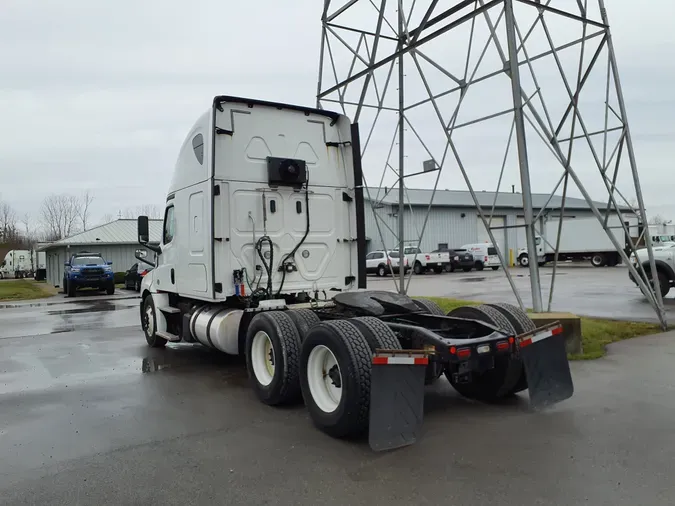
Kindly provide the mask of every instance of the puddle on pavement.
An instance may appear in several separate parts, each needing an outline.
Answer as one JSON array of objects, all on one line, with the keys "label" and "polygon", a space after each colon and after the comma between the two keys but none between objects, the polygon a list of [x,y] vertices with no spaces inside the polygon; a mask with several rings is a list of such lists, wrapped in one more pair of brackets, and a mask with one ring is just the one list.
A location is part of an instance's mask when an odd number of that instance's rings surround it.
[{"label": "puddle on pavement", "polygon": [[151,358],[144,358],[142,361],[142,365],[141,369],[143,373],[148,373],[160,371],[171,367],[171,364],[163,363],[161,361]]},{"label": "puddle on pavement", "polygon": [[486,280],[488,278],[484,277],[470,277],[466,278],[461,278],[461,281],[466,282],[481,282]]},{"label": "puddle on pavement", "polygon": [[128,307],[122,307],[107,302],[103,303],[94,303],[87,307],[79,307],[71,309],[63,309],[46,311],[48,315],[66,315],[86,313],[99,312],[106,312],[119,310],[128,309]]},{"label": "puddle on pavement", "polygon": [[210,376],[214,375],[228,385],[249,388],[249,379],[245,367],[233,357],[206,349],[199,345],[189,345],[175,354],[162,354],[156,357],[146,357],[142,359],[141,370],[143,374],[148,374],[163,371],[170,371],[171,373],[202,374]]}]

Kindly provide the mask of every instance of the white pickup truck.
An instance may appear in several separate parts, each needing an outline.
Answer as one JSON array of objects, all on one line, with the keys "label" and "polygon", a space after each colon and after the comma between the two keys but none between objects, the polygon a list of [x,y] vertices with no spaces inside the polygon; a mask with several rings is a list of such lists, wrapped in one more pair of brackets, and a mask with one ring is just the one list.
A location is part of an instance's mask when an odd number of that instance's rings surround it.
[{"label": "white pickup truck", "polygon": [[[675,284],[675,243],[664,241],[661,245],[652,247],[662,297],[666,296]],[[638,250],[630,256],[630,260],[633,265],[641,275],[638,265],[642,264],[649,282],[653,285],[652,280],[653,276],[649,260],[647,249],[643,248]],[[637,286],[638,282],[634,279],[633,275],[629,270],[629,277]]]},{"label": "white pickup truck", "polygon": [[432,270],[437,273],[441,273],[444,269],[447,273],[451,271],[451,261],[449,252],[441,252],[423,253],[418,247],[404,247],[404,254],[408,261],[408,265],[412,266],[415,274],[422,274],[428,270]]}]

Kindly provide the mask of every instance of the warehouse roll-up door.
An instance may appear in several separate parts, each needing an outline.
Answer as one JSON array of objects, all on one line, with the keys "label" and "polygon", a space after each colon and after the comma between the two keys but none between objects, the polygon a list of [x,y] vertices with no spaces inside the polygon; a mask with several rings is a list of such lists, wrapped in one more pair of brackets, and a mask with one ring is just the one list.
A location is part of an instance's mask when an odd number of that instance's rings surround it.
[{"label": "warehouse roll-up door", "polygon": [[525,221],[523,217],[518,217],[516,220],[517,229],[517,233],[516,235],[517,239],[517,243],[515,249],[516,251],[521,248],[526,248],[527,246],[526,238]]},{"label": "warehouse roll-up door", "polygon": [[[503,216],[498,217],[492,217],[491,224],[492,233],[495,238],[496,244],[502,254],[508,259],[508,253],[506,250],[506,243],[505,236],[506,229],[504,228],[505,220]],[[482,220],[478,216],[477,230],[478,242],[480,243],[487,242],[491,242],[489,235]],[[496,227],[503,227],[501,228],[494,228]]]}]

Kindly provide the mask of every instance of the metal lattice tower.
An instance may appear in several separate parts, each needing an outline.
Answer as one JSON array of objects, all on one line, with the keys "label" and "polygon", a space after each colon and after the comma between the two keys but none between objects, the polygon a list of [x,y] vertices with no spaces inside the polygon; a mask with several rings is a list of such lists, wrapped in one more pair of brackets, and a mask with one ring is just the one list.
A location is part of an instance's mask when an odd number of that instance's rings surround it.
[{"label": "metal lattice tower", "polygon": [[[542,216],[560,216],[553,269],[547,307],[551,311],[566,198],[573,196],[586,201],[665,327],[666,321],[658,281],[644,282],[645,268],[633,266],[628,257],[644,242],[652,272],[656,272],[645,208],[604,0],[549,1],[527,0],[462,0],[446,8],[437,0],[324,0],[317,100],[318,107],[341,110],[360,126],[365,191],[375,217],[380,241],[384,250],[421,243],[439,184],[465,184],[493,245],[497,227],[491,225],[501,188],[518,182],[522,195],[527,251],[536,251],[535,242]],[[404,238],[404,210],[413,211],[405,181],[412,176],[434,189],[424,219],[415,219],[415,237]],[[383,198],[392,190],[398,191],[398,230],[377,213]],[[533,310],[543,312],[542,286],[537,262],[529,262]],[[622,227],[609,225],[609,213],[636,213],[644,225],[637,234],[622,220]],[[489,211],[479,204],[477,187],[495,187],[495,198]],[[507,278],[521,307],[524,303],[508,268],[504,251],[497,250]],[[550,195],[546,204],[533,210],[532,188]],[[395,287],[405,294],[412,275],[406,280],[402,269]],[[378,179],[376,195],[371,190],[374,179]]]}]

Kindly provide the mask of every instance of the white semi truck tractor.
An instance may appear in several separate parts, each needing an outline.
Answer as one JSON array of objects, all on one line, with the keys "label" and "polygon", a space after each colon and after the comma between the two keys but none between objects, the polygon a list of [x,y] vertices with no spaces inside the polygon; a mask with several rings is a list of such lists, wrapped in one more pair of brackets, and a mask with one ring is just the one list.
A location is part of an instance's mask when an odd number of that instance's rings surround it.
[{"label": "white semi truck tractor", "polygon": [[[315,425],[331,436],[342,437],[368,432],[371,447],[377,451],[414,443],[423,419],[424,387],[444,374],[457,391],[470,398],[492,401],[529,388],[530,403],[538,408],[571,397],[573,387],[559,323],[537,328],[522,310],[504,303],[460,308],[445,315],[435,303],[390,292],[365,290],[365,221],[358,126],[343,115],[330,111],[221,95],[197,121],[181,147],[166,200],[163,237],[159,246],[149,245],[148,217],[138,218],[139,251],[136,256],[155,267],[142,281],[140,316],[147,343],[153,348],[176,342],[196,343],[232,355],[244,355],[251,385],[260,400],[270,406],[304,401]],[[149,260],[148,250],[154,251],[154,261]]]}]

